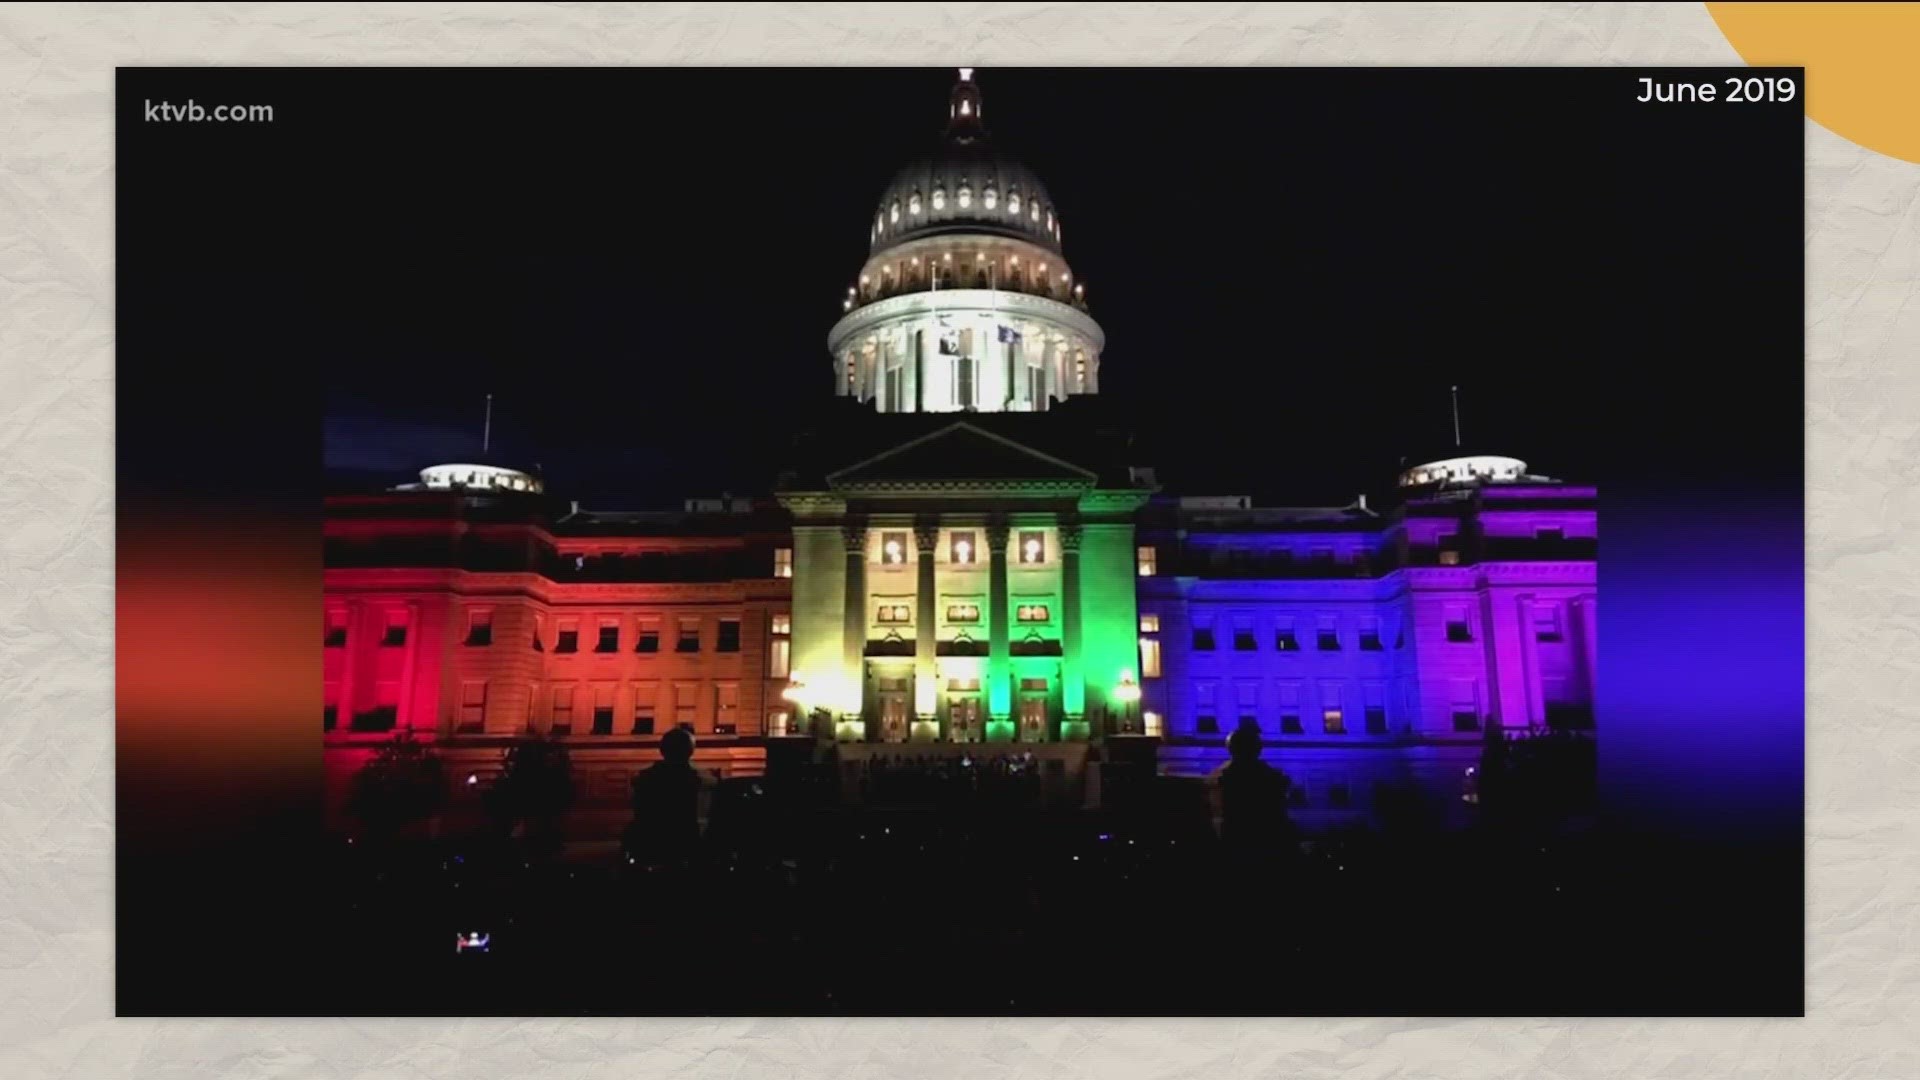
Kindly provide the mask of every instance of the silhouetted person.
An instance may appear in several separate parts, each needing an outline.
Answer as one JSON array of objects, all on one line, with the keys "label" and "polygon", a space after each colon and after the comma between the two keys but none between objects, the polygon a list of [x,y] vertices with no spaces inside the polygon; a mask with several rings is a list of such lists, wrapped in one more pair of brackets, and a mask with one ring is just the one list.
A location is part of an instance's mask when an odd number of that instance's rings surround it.
[{"label": "silhouetted person", "polygon": [[628,831],[628,849],[637,862],[647,865],[683,865],[693,859],[699,844],[698,802],[702,779],[690,763],[694,748],[693,735],[684,728],[676,728],[663,735],[660,748],[662,760],[635,776],[632,783],[634,820]]},{"label": "silhouetted person", "polygon": [[1228,740],[1230,761],[1218,776],[1222,794],[1222,841],[1229,853],[1242,858],[1263,858],[1279,854],[1288,837],[1287,801],[1290,784],[1285,775],[1260,759],[1261,734],[1257,724],[1242,724]]}]

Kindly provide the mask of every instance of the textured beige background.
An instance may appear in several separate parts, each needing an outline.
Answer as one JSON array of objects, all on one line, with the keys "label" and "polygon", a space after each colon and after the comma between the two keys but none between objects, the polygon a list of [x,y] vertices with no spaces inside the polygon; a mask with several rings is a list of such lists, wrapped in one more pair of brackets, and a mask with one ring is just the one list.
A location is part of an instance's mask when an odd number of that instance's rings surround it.
[{"label": "textured beige background", "polygon": [[1916,1025],[1920,772],[1920,459],[1920,168],[1872,154],[1808,126],[1809,703],[1809,1019],[1790,1021],[1479,1020],[1227,1021],[122,1021],[111,1018],[112,668],[112,79],[116,64],[716,64],[1721,65],[1741,62],[1700,5],[945,5],[644,6],[207,4],[172,7],[31,5],[0,8],[0,1077],[494,1077],[1005,1076],[1592,1077],[1920,1078]]}]

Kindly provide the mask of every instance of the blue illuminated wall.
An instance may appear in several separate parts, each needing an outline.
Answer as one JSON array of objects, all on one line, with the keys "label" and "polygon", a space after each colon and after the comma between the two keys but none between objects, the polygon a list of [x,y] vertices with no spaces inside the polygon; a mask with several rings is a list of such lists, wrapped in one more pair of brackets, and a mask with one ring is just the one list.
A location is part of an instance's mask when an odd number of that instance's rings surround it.
[{"label": "blue illuminated wall", "polygon": [[1139,582],[1144,710],[1166,740],[1161,757],[1173,771],[1208,772],[1224,760],[1224,737],[1249,720],[1261,728],[1268,758],[1296,782],[1298,809],[1313,815],[1366,812],[1386,787],[1411,788],[1437,804],[1458,805],[1488,729],[1512,732],[1591,727],[1597,678],[1596,511],[1593,487],[1549,483],[1499,483],[1418,495],[1396,508],[1257,509],[1227,501],[1171,501],[1145,513],[1139,535],[1145,561]]}]

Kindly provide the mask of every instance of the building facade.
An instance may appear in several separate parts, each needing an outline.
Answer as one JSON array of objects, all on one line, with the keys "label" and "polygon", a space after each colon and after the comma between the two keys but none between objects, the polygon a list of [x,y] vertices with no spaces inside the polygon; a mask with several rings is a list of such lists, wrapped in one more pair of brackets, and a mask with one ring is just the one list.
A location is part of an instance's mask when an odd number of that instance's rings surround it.
[{"label": "building facade", "polygon": [[396,731],[436,743],[462,777],[481,784],[511,741],[531,730],[569,741],[589,799],[623,800],[630,775],[656,760],[659,735],[682,725],[698,736],[698,764],[730,776],[765,770],[772,748],[854,757],[890,747],[936,752],[982,743],[1070,752],[1075,767],[1112,749],[1148,747],[1164,771],[1204,774],[1222,763],[1227,734],[1257,724],[1270,757],[1294,779],[1303,811],[1362,813],[1395,788],[1456,804],[1487,733],[1591,727],[1595,691],[1595,489],[1535,476],[1516,458],[1451,450],[1400,475],[1390,505],[1262,509],[1239,497],[1176,497],[1130,456],[1124,425],[1097,397],[1103,335],[1064,256],[1059,212],[1037,178],[986,139],[979,88],[965,69],[951,96],[946,136],[887,185],[870,230],[871,252],[828,337],[835,389],[768,498],[692,501],[677,513],[588,511],[550,499],[539,477],[498,464],[438,465],[389,493],[330,499],[327,510],[325,730],[329,777],[343,781]]}]

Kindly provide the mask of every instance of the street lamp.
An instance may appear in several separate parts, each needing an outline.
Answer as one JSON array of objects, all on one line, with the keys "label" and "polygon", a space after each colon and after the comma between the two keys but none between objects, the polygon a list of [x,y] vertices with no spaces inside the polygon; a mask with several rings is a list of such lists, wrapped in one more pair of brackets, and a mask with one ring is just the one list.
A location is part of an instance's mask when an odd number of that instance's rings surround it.
[{"label": "street lamp", "polygon": [[1141,699],[1141,689],[1135,681],[1131,671],[1124,671],[1113,692],[1114,699],[1123,704],[1123,714],[1124,730],[1131,734],[1132,726],[1132,705]]},{"label": "street lamp", "polygon": [[794,721],[805,714],[804,698],[806,693],[806,683],[798,671],[790,673],[787,686],[781,691],[781,697],[795,706],[794,712],[796,716],[789,720],[789,732],[793,731],[796,726],[800,727],[804,733],[806,729],[804,723],[796,725]]}]

